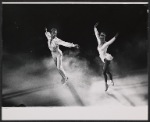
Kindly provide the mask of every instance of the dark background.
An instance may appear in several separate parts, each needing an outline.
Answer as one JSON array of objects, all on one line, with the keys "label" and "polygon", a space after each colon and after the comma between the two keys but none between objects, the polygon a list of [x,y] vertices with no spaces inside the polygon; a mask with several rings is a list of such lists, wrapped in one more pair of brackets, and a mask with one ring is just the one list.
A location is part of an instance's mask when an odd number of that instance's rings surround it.
[{"label": "dark background", "polygon": [[[122,87],[126,83],[136,84],[144,82],[146,87],[139,88],[133,87],[133,92],[141,94],[137,96],[147,101],[147,75],[142,75],[141,70],[147,73],[147,66],[148,30],[148,10],[147,12],[148,5],[111,4],[103,5],[79,5],[75,4],[69,5],[66,4],[62,5],[58,4],[46,5],[17,4],[11,5],[2,4],[2,38],[3,42],[2,73],[2,98],[3,106],[17,106],[22,103],[28,106],[54,106],[63,105],[60,99],[62,95],[65,102],[67,94],[60,89],[54,86],[62,84],[60,82],[61,78],[51,57],[51,54],[47,45],[47,40],[44,34],[44,27],[54,27],[58,29],[58,37],[65,41],[79,44],[80,48],[79,50],[72,48],[60,47],[64,55],[63,62],[64,68],[68,75],[70,80],[77,89],[82,97],[82,91],[88,93],[85,87],[93,85],[94,81],[103,81],[103,78],[101,74],[102,66],[97,49],[97,42],[94,34],[93,27],[96,22],[100,22],[98,28],[99,32],[103,31],[107,34],[106,41],[107,41],[113,37],[119,31],[119,35],[115,42],[108,48],[108,52],[114,56],[114,59],[111,66],[113,70],[112,72],[116,84],[120,83]],[[126,98],[135,100],[133,96],[129,96],[129,91],[125,88],[120,88],[128,92]],[[132,77],[132,73],[133,69],[135,74],[140,71],[138,75]],[[70,96],[68,96],[66,103],[70,102]],[[42,87],[45,89],[49,91],[43,93]],[[52,92],[53,90],[51,86],[55,88],[56,92]],[[54,94],[60,94],[56,99]],[[143,103],[139,100],[133,102]],[[97,89],[103,89],[103,84],[102,86]],[[121,80],[119,76],[124,76]],[[46,89],[45,86],[49,87]],[[37,94],[36,89],[39,93]]]},{"label": "dark background", "polygon": [[[140,5],[132,4],[134,5],[122,4],[112,4],[104,5],[106,4],[89,5],[69,4],[71,5],[63,4],[33,5],[31,4],[7,5],[3,4],[3,20],[2,25],[3,53],[13,54],[14,55],[23,53],[31,56],[38,59],[50,56],[50,52],[47,45],[47,40],[44,33],[45,32],[44,27],[54,27],[58,29],[58,37],[65,41],[70,42],[76,43],[80,45],[79,54],[77,55],[81,58],[84,57],[89,61],[92,66],[94,62],[95,63],[93,59],[98,56],[97,47],[97,42],[94,34],[93,27],[96,22],[99,22],[98,28],[99,32],[103,31],[107,34],[106,41],[107,41],[113,37],[119,31],[119,35],[116,41],[108,48],[108,52],[112,54],[115,57],[114,60],[117,61],[121,67],[121,65],[125,67],[130,65],[132,68],[137,69],[143,68],[147,66],[147,42],[148,38],[147,36],[148,16],[147,9],[148,5]],[[66,54],[68,50],[73,51],[77,51],[77,49],[61,47],[61,50]]]}]

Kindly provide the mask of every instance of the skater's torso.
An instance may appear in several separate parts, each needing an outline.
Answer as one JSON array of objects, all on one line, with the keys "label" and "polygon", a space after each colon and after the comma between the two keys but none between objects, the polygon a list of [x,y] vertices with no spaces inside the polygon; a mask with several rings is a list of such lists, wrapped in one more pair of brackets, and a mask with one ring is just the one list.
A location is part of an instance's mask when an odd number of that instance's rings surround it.
[{"label": "skater's torso", "polygon": [[102,61],[104,62],[104,59],[111,60],[114,58],[110,55],[112,54],[107,53],[108,46],[103,45],[106,43],[102,44],[98,45],[97,49],[99,53],[99,55]]},{"label": "skater's torso", "polygon": [[59,49],[59,45],[61,45],[67,47],[72,47],[76,46],[72,43],[66,42],[60,39],[55,36],[56,37],[52,37],[50,33],[48,32],[45,33],[45,34],[48,40],[48,46],[52,54],[53,55],[58,56],[62,55],[62,51]]},{"label": "skater's torso", "polygon": [[59,44],[57,43],[59,40],[56,36],[54,39],[48,40],[48,46],[51,52],[54,53],[58,53],[62,55],[62,52],[59,48]]},{"label": "skater's torso", "polygon": [[62,52],[59,48],[59,43],[58,45],[59,39],[56,37],[52,39],[51,35],[48,31],[47,33],[45,33],[48,40],[48,46],[53,56],[54,55],[62,55]]}]

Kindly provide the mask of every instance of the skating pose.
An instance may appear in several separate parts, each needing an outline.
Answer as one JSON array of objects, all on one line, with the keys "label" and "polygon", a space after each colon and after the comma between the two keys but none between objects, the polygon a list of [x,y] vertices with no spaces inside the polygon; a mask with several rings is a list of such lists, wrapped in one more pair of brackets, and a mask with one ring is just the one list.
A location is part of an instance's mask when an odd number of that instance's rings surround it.
[{"label": "skating pose", "polygon": [[103,73],[105,81],[105,91],[109,90],[108,89],[107,79],[107,75],[108,75],[111,81],[112,85],[114,85],[112,74],[111,74],[109,69],[109,65],[111,61],[112,59],[113,61],[113,56],[112,58],[111,54],[107,53],[107,50],[108,46],[114,42],[118,35],[118,33],[110,40],[106,42],[105,40],[106,34],[103,32],[102,31],[99,36],[99,33],[96,27],[97,27],[98,23],[97,22],[94,26],[94,32],[97,39],[98,45],[97,49],[99,53],[99,56],[104,64],[103,67]]},{"label": "skating pose", "polygon": [[62,65],[62,59],[63,55],[61,50],[59,49],[59,45],[61,45],[67,47],[72,47],[79,48],[78,44],[69,43],[64,41],[63,41],[57,37],[57,29],[53,28],[49,31],[51,32],[47,31],[47,28],[45,28],[45,34],[47,38],[48,42],[48,46],[51,52],[52,56],[53,59],[59,72],[62,77],[62,80],[61,81],[63,84],[66,83],[67,79],[68,81],[68,77],[67,77]]}]

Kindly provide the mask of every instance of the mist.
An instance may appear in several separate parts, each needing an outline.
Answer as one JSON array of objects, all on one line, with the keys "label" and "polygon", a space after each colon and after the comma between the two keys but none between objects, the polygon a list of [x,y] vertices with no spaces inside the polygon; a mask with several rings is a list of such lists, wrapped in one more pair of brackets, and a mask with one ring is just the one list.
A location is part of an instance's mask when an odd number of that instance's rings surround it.
[{"label": "mist", "polygon": [[[125,73],[124,77],[120,72],[123,72],[116,61],[111,62],[111,70],[113,74],[114,78],[115,85],[114,87],[110,86],[107,94],[105,93],[104,88],[104,80],[101,72],[102,70],[102,63],[98,57],[94,58],[95,64],[99,70],[96,70],[90,66],[91,64],[87,59],[79,56],[79,51],[72,52],[71,51],[64,52],[63,61],[63,66],[66,73],[69,78],[68,82],[72,84],[72,88],[61,84],[61,77],[58,72],[51,56],[39,59],[40,58],[35,58],[28,54],[17,54],[13,55],[13,54],[4,53],[3,59],[2,76],[2,84],[3,106],[17,106],[20,104],[24,104],[27,106],[78,106],[80,105],[76,99],[75,94],[70,90],[73,88],[76,90],[77,94],[81,99],[85,106],[94,105],[108,105],[106,104],[112,105],[116,104],[125,105],[133,106],[142,105],[147,105],[147,81],[148,81],[146,72],[142,73],[143,72],[137,73],[135,72],[131,74],[131,72]],[[120,88],[126,87],[127,91]],[[133,95],[134,93],[134,97],[130,98],[129,96]],[[137,102],[137,98],[139,102]]]}]

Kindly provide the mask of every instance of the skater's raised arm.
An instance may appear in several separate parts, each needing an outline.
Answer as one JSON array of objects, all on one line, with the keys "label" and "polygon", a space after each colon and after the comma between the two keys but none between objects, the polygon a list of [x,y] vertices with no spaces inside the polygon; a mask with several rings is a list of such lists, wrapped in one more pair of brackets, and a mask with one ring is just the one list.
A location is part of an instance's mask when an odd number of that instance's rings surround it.
[{"label": "skater's raised arm", "polygon": [[107,45],[108,45],[112,44],[116,39],[117,38],[119,34],[117,33],[112,39],[107,42],[106,41]]},{"label": "skater's raised arm", "polygon": [[101,41],[99,37],[99,33],[96,27],[97,27],[98,23],[97,22],[94,26],[94,32],[97,39],[98,45],[102,44],[101,43]]},{"label": "skater's raised arm", "polygon": [[78,44],[74,44],[72,43],[66,42],[58,38],[57,39],[56,43],[59,45],[65,46],[66,47],[70,47],[68,48],[73,47],[79,48],[79,45]]},{"label": "skater's raised arm", "polygon": [[114,42],[118,36],[120,34],[117,33],[114,37],[103,45],[103,49],[104,48],[108,46]]},{"label": "skater's raised arm", "polygon": [[49,41],[51,38],[51,36],[50,32],[47,31],[47,28],[45,28],[45,35]]}]

